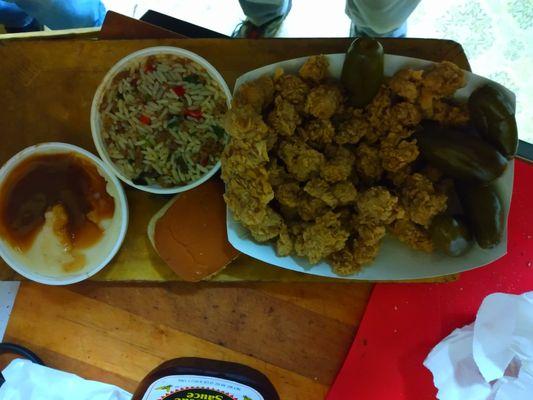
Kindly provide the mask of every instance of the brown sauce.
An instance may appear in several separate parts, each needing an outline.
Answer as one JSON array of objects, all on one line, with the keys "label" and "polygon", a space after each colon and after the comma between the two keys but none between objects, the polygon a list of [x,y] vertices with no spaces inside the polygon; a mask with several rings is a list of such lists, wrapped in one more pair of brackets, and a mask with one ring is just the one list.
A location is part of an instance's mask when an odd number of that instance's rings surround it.
[{"label": "brown sauce", "polygon": [[[45,222],[45,212],[52,210],[57,215],[54,221],[53,230],[64,246],[70,249],[80,249],[90,247],[102,237],[103,231],[99,225],[102,220],[112,218],[115,210],[115,202],[113,197],[106,192],[107,183],[90,160],[74,153],[59,153],[33,156],[23,161],[10,172],[0,189],[0,235],[14,247],[22,251],[28,251]],[[83,260],[75,260],[76,265]],[[76,268],[73,264],[70,268]]]}]

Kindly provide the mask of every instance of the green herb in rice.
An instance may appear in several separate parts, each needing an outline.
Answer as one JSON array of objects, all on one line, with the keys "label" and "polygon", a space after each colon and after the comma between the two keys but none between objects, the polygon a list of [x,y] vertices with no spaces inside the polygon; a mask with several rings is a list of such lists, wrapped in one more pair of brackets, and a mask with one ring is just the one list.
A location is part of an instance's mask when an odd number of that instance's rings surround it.
[{"label": "green herb in rice", "polygon": [[166,54],[146,57],[135,60],[115,76],[106,90],[99,108],[102,128],[102,136],[109,156],[122,173],[136,184],[169,187],[185,185],[198,179],[214,167],[219,159],[226,140],[226,134],[221,125],[221,120],[227,108],[225,95],[221,87],[207,72],[204,68],[188,59]]}]

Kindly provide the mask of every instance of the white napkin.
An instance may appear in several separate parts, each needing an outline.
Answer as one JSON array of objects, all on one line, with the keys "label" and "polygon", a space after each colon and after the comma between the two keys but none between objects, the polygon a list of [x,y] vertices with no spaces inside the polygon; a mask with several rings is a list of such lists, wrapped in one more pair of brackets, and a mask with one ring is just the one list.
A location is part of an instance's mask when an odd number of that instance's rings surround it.
[{"label": "white napkin", "polygon": [[124,400],[131,400],[131,394],[115,386],[94,381],[85,380],[76,375],[38,365],[24,359],[14,359],[2,372],[6,381],[0,388],[0,400]]},{"label": "white napkin", "polygon": [[533,291],[520,295],[513,295],[495,292],[484,299],[478,311],[475,322],[462,328],[455,330],[438,344],[429,354],[423,364],[433,373],[434,383],[438,390],[437,398],[443,400],[529,400],[533,398]]}]

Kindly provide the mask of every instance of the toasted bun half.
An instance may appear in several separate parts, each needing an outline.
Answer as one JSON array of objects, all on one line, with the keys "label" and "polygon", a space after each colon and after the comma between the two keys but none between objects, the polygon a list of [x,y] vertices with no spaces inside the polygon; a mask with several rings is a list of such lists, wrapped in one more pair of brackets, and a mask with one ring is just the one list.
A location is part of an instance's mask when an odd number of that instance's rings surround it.
[{"label": "toasted bun half", "polygon": [[153,216],[148,225],[148,236],[155,250],[174,272],[184,280],[193,282],[207,279],[220,271],[239,255],[238,251],[233,248],[227,240],[225,203],[223,199],[224,187],[222,181],[216,177],[191,190],[178,195],[171,200]]}]

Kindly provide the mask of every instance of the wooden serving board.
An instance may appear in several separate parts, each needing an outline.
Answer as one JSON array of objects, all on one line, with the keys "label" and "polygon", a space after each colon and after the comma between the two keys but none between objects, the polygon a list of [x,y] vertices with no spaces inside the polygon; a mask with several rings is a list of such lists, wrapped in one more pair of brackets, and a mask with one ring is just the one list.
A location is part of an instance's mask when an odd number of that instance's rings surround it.
[{"label": "wooden serving board", "polygon": [[[89,119],[90,107],[95,90],[109,68],[121,58],[132,52],[146,47],[167,45],[185,48],[203,56],[217,68],[232,89],[237,77],[245,72],[277,61],[314,54],[344,52],[352,39],[348,38],[322,39],[266,39],[256,40],[234,39],[160,39],[138,40],[43,40],[0,42],[0,85],[0,134],[2,138],[0,149],[0,164],[25,147],[41,142],[58,141],[76,144],[96,154],[91,135]],[[130,224],[124,244],[112,263],[92,279],[104,281],[170,281],[179,279],[154,252],[145,232],[150,217],[169,199],[126,188],[130,209]],[[455,42],[432,39],[382,39],[386,53],[416,57],[435,61],[450,60],[466,70],[470,67],[461,46]],[[212,280],[219,281],[330,281],[334,280],[276,268],[246,256],[241,256]],[[0,265],[0,279],[17,279],[17,275],[2,261]]]}]

